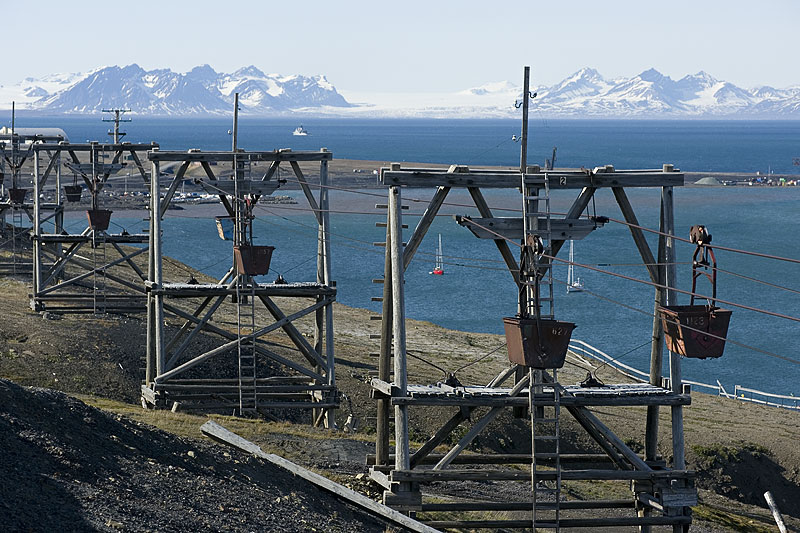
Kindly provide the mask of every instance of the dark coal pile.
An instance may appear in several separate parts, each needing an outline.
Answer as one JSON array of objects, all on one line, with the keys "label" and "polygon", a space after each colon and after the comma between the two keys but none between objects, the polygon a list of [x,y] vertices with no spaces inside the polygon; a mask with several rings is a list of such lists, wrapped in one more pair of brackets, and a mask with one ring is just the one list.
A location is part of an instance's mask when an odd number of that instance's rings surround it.
[{"label": "dark coal pile", "polygon": [[0,378],[0,528],[4,531],[145,531],[178,532],[215,531],[387,531],[386,525],[283,471],[254,458],[227,451],[211,443],[178,438],[148,426],[92,408],[59,392],[46,389],[24,388]]}]

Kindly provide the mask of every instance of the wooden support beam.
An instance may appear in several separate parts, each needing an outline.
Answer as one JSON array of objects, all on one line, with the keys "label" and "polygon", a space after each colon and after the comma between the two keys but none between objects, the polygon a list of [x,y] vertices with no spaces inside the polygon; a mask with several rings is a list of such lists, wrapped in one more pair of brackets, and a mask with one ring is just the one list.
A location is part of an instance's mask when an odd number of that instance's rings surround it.
[{"label": "wooden support beam", "polygon": [[[645,525],[676,525],[681,528],[691,524],[691,516],[653,516],[644,518],[632,517],[586,518],[560,518],[559,523],[560,528],[586,528],[591,531],[598,528],[623,527],[633,527]],[[523,529],[531,527],[531,520],[509,519],[511,520],[434,520],[426,521],[426,524],[439,529],[460,529],[465,530],[488,529],[494,530],[507,529]],[[552,521],[542,520],[536,523],[536,528],[553,529]]]},{"label": "wooden support beam", "polygon": [[361,494],[347,488],[276,455],[264,453],[261,448],[231,432],[213,421],[209,421],[201,426],[201,431],[207,436],[217,441],[258,457],[315,485],[323,491],[331,493],[338,498],[363,509],[382,520],[386,520],[407,530],[420,533],[436,533],[436,530],[372,500]]},{"label": "wooden support beam", "polygon": [[183,162],[180,166],[162,200],[161,201],[160,216],[164,217],[174,194],[180,185],[189,166],[190,162]]},{"label": "wooden support beam", "polygon": [[404,269],[407,269],[417,250],[447,196],[450,189],[449,187],[438,187],[428,206],[419,221],[403,252],[403,263]]},{"label": "wooden support beam", "polygon": [[[263,162],[283,161],[296,162],[310,162],[329,161],[333,159],[333,153],[326,151],[294,151],[286,149],[271,151],[258,151],[248,152],[241,149],[235,153],[231,151],[202,151],[198,150],[186,151],[170,151],[154,150],[148,151],[147,156],[150,161],[170,162],[179,161],[184,161],[205,163],[212,162],[232,162],[235,156],[238,161]],[[149,148],[151,145],[143,145]]]},{"label": "wooden support beam", "polygon": [[[268,350],[262,346],[257,344],[255,347],[258,353],[274,360],[285,366],[321,383],[325,382],[325,378],[320,374],[308,369],[297,363]],[[209,323],[204,326],[206,330],[231,340],[236,340],[236,334],[225,330]],[[164,304],[165,309],[179,317],[195,322],[200,319],[178,308],[168,304]]]},{"label": "wooden support beam", "polygon": [[[519,267],[514,254],[505,239],[494,239],[495,245],[503,258],[511,274],[515,284],[519,286]],[[492,211],[479,188],[469,186],[468,190],[481,216],[489,219],[493,217]]]},{"label": "wooden support beam", "polygon": [[322,225],[322,218],[320,210],[316,200],[300,168],[299,164],[295,161],[291,161],[290,164],[297,178],[303,192],[317,220],[318,224]]},{"label": "wooden support beam", "polygon": [[647,269],[650,278],[653,283],[658,283],[659,278],[655,260],[652,252],[642,230],[639,226],[638,220],[628,199],[624,189],[620,187],[614,187],[612,190],[625,219],[629,225],[629,229],[643,261]]},{"label": "wooden support beam", "polygon": [[[506,481],[529,481],[532,475],[528,470],[510,469],[498,470],[469,468],[463,469],[394,470],[389,475],[390,480],[394,482],[412,482],[427,483],[449,481],[479,481],[483,480]],[[694,471],[680,470],[616,470],[594,469],[583,469],[579,470],[561,470],[561,480],[574,481],[601,480],[622,481],[652,481],[661,480],[692,479],[696,476]],[[557,475],[556,470],[540,470],[536,474],[539,479],[546,480],[555,480]]]},{"label": "wooden support beam", "polygon": [[[543,187],[545,173],[549,177],[550,189],[580,189],[584,188],[683,186],[683,174],[679,172],[664,172],[660,170],[606,171],[604,167],[599,167],[594,171],[590,171],[591,175],[581,170],[554,169],[539,173],[526,173],[525,182]],[[486,170],[480,171],[473,169],[463,173],[450,173],[443,169],[382,169],[380,176],[381,183],[386,186],[431,187],[445,186],[457,188],[518,188],[521,182],[519,170]]]},{"label": "wooden support beam", "polygon": [[293,314],[288,317],[282,312],[275,302],[268,297],[259,295],[259,298],[273,317],[298,349],[309,362],[325,369],[327,374],[328,368],[327,361],[311,345],[294,325],[292,321],[324,307],[332,303],[333,299],[326,298],[303,310]]},{"label": "wooden support beam", "polygon": [[[441,470],[447,467],[486,427],[503,409],[500,407],[494,407],[477,422],[473,426],[459,441],[433,468],[433,470]],[[525,376],[515,384],[509,394],[511,396],[517,396],[528,384],[528,376]]]}]

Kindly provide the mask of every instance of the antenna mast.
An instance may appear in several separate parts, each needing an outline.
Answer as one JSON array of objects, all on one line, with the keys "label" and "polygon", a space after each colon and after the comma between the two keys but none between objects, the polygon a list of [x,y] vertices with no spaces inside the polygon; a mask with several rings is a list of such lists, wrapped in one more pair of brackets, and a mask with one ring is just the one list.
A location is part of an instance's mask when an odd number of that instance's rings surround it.
[{"label": "antenna mast", "polygon": [[103,109],[102,113],[113,113],[115,117],[101,120],[104,122],[114,122],[114,128],[113,132],[109,131],[107,135],[113,136],[113,140],[114,144],[118,144],[120,138],[125,136],[126,132],[120,132],[119,129],[120,122],[131,122],[133,119],[125,119],[121,118],[121,114],[132,111],[129,109]]}]

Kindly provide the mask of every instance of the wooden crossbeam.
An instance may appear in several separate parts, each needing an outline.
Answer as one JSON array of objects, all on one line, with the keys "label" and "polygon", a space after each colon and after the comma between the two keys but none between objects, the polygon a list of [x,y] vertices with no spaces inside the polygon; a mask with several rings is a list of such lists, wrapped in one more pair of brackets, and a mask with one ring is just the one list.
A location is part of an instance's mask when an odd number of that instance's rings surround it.
[{"label": "wooden crossbeam", "polygon": [[[544,175],[548,176],[550,189],[581,189],[586,188],[683,186],[683,176],[682,172],[665,172],[661,169],[628,171],[604,170],[587,171],[555,169],[555,170],[531,174],[526,174],[526,183],[544,186]],[[450,173],[443,169],[404,169],[400,170],[382,169],[379,178],[384,186],[433,187],[446,186],[456,188],[518,188],[522,182],[519,171],[490,170],[479,172],[470,168],[469,172]]]},{"label": "wooden crossbeam", "polygon": [[234,153],[230,151],[192,151],[188,152],[152,150],[147,153],[149,160],[162,162],[169,161],[209,162],[232,162],[235,154],[237,161],[263,162],[282,161],[296,162],[329,161],[333,159],[333,153],[326,151],[293,151],[285,150],[251,152],[241,151]]}]

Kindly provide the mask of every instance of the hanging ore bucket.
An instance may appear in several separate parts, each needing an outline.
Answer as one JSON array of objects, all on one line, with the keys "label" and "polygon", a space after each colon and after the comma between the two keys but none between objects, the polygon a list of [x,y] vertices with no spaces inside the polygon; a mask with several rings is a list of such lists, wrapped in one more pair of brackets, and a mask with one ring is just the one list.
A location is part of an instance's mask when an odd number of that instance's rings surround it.
[{"label": "hanging ore bucket", "polygon": [[[732,312],[715,306],[717,264],[713,250],[709,245],[711,237],[704,226],[692,226],[690,234],[690,242],[698,244],[693,256],[693,273],[691,305],[659,306],[668,350],[690,358],[717,358],[723,355],[726,337]],[[697,278],[702,275],[708,278],[712,286],[712,296],[707,305],[695,305]],[[711,275],[706,271],[711,267]]]},{"label": "hanging ore bucket", "polygon": [[263,275],[268,273],[272,254],[275,247],[269,246],[239,245],[241,246],[234,246],[234,253],[237,269],[239,273],[253,276],[256,275]]},{"label": "hanging ore bucket", "polygon": [[668,349],[673,352],[689,358],[717,358],[722,356],[732,311],[712,306],[700,305],[689,305],[687,306],[667,306],[658,308],[661,314]]},{"label": "hanging ore bucket", "polygon": [[10,188],[8,190],[9,196],[11,203],[16,204],[23,204],[28,191],[27,189],[21,188]]},{"label": "hanging ore bucket", "polygon": [[234,218],[230,216],[216,216],[215,219],[219,237],[223,240],[233,240],[234,224]]},{"label": "hanging ore bucket", "polygon": [[547,319],[539,319],[537,325],[537,320],[532,318],[506,317],[503,318],[509,358],[511,362],[538,369],[544,369],[561,368],[564,364],[572,331],[577,326],[573,323]]},{"label": "hanging ore bucket", "polygon": [[87,210],[87,215],[91,229],[96,231],[99,230],[104,231],[108,229],[112,212],[111,210],[97,209],[93,210]]},{"label": "hanging ore bucket", "polygon": [[82,186],[78,185],[65,185],[64,188],[65,195],[68,202],[80,202],[82,194]]}]

